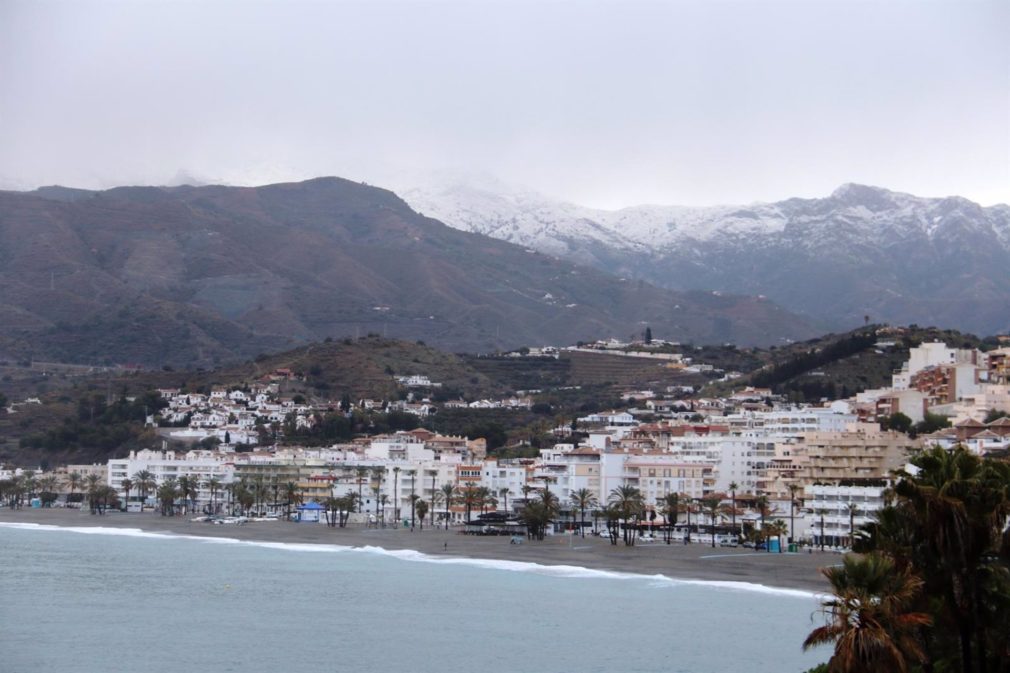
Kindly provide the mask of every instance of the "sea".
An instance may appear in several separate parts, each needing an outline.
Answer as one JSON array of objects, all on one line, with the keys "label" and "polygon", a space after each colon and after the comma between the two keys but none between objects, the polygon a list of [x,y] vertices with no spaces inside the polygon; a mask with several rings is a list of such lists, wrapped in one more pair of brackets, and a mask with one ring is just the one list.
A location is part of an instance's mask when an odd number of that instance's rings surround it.
[{"label": "sea", "polygon": [[807,592],[733,583],[702,582],[527,563],[426,556],[417,552],[180,536],[116,528],[65,528],[33,524],[0,524],[0,671],[7,673],[225,673],[347,672],[364,673],[604,673],[662,672],[667,673],[800,673],[829,658],[827,649],[803,652],[800,645],[808,632],[822,622],[818,598]]}]

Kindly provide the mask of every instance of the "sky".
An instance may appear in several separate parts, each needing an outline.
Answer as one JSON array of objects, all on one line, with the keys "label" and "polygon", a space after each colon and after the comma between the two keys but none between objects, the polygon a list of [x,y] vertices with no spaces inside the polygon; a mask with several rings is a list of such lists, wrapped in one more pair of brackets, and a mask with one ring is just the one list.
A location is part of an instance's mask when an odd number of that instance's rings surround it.
[{"label": "sky", "polygon": [[822,196],[850,181],[928,196],[961,195],[986,205],[1010,201],[1010,2],[866,0],[622,2],[537,0],[307,2],[262,0],[189,2],[0,0],[0,188],[27,189],[50,183],[87,188],[189,182],[260,184],[333,175],[399,188],[482,175],[591,207],[614,208],[642,203],[708,205]]}]

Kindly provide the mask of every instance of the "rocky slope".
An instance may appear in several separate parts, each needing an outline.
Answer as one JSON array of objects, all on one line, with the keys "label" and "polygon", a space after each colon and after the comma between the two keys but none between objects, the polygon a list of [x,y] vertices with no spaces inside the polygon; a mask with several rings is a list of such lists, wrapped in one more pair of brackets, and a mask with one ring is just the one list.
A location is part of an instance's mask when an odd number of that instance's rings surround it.
[{"label": "rocky slope", "polygon": [[791,310],[804,313],[832,327],[850,327],[868,316],[879,321],[944,325],[981,333],[1008,331],[1010,323],[1010,206],[983,207],[960,197],[924,198],[850,183],[821,199],[791,199],[776,203],[701,208],[642,206],[613,211],[599,211],[559,202],[527,190],[491,190],[458,184],[402,192],[411,206],[462,230],[475,231],[677,290],[703,289],[764,295]]},{"label": "rocky slope", "polygon": [[772,343],[813,334],[806,322],[761,299],[668,291],[640,281],[625,280],[484,236],[458,231],[414,212],[392,192],[335,178],[260,187],[124,187],[101,192],[47,188],[28,193],[0,191],[0,356],[83,362],[205,366],[325,338],[377,332],[392,337],[422,339],[445,349],[474,351],[640,333],[648,323],[657,337],[706,342]]}]

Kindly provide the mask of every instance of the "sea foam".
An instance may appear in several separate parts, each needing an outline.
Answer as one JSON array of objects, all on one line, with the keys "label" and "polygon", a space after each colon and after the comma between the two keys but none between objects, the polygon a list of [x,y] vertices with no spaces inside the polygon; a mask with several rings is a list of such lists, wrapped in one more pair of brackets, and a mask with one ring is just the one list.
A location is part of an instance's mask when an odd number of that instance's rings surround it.
[{"label": "sea foam", "polygon": [[323,543],[299,543],[246,540],[224,537],[151,532],[135,528],[126,528],[94,526],[69,526],[16,522],[0,522],[0,528],[46,531],[61,531],[82,534],[133,537],[168,540],[184,539],[212,544],[242,545],[293,552],[324,553],[362,553],[380,555],[404,561],[451,565],[460,565],[492,570],[529,573],[551,577],[571,579],[603,579],[629,581],[647,581],[657,587],[701,586],[724,590],[741,591],[807,599],[824,597],[824,593],[778,587],[740,581],[681,579],[659,574],[649,575],[596,569],[570,565],[553,565],[501,559],[486,559],[461,556],[437,556],[410,549],[388,549],[377,546],[354,546]]}]

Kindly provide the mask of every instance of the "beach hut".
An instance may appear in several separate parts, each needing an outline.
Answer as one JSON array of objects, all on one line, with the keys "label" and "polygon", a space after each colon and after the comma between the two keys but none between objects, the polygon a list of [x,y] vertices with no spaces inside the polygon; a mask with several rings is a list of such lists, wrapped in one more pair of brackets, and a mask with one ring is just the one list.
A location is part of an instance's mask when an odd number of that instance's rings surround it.
[{"label": "beach hut", "polygon": [[298,522],[309,523],[319,523],[321,515],[325,507],[314,501],[310,501],[297,507],[298,513]]}]

